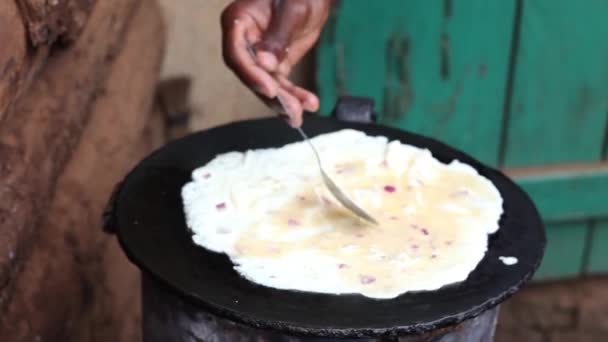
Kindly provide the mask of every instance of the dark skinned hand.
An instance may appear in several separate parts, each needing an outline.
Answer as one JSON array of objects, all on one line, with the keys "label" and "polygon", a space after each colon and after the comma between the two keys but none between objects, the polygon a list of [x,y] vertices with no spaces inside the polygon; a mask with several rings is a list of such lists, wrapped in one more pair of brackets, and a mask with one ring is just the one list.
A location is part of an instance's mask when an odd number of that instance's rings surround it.
[{"label": "dark skinned hand", "polygon": [[[245,85],[251,89],[268,105],[276,105],[275,99],[279,94],[288,113],[287,122],[294,127],[299,127],[302,123],[302,115],[304,111],[317,111],[319,106],[319,98],[311,92],[295,85],[287,79],[291,70],[311,48],[317,40],[330,11],[333,0],[235,0],[222,13],[223,56],[227,65]],[[255,55],[251,56],[251,50]]]}]

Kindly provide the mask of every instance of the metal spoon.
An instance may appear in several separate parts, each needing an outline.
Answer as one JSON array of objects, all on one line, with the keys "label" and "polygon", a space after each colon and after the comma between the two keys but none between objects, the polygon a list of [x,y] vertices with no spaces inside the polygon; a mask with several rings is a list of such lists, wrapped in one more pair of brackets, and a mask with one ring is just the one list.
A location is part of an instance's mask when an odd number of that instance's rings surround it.
[{"label": "metal spoon", "polygon": [[[333,196],[346,208],[358,217],[373,224],[378,224],[376,220],[368,214],[345,195],[345,194],[330,178],[323,169],[320,157],[318,152],[307,135],[300,127],[295,128],[311,148],[315,157],[324,183]],[[276,99],[278,103],[278,109],[275,105],[271,107],[281,115],[289,115],[284,102],[280,95],[277,95]],[[248,43],[247,45],[247,49],[252,59],[256,62],[256,54],[252,45]]]},{"label": "metal spoon", "polygon": [[[378,224],[378,222],[350,199],[333,181],[324,170],[322,164],[319,154],[306,133],[299,127],[295,128],[311,148],[317,162],[323,181],[325,185],[335,198],[346,208],[358,217],[373,224]],[[287,109],[281,96],[277,95],[277,101],[280,106],[279,114],[283,114],[288,115]]]}]

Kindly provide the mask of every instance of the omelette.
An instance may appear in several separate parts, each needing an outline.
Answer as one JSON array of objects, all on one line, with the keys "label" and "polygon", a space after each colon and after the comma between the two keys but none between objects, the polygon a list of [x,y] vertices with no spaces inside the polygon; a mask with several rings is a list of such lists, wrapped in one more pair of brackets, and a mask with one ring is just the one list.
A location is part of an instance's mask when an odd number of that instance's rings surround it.
[{"label": "omelette", "polygon": [[498,231],[503,202],[499,192],[493,184],[470,166],[456,160],[446,164],[435,159],[430,151],[378,136],[369,136],[359,131],[347,129],[314,137],[312,142],[320,153],[325,170],[347,195],[379,222],[377,226],[358,219],[338,203],[324,186],[312,152],[305,142],[296,142],[277,148],[225,153],[217,156],[207,164],[193,171],[192,180],[181,189],[187,225],[192,233],[194,243],[214,252],[227,254],[239,274],[252,282],[272,288],[331,294],[359,294],[376,299],[389,299],[410,291],[432,291],[449,284],[464,281],[482,259],[488,247],[488,235]]}]

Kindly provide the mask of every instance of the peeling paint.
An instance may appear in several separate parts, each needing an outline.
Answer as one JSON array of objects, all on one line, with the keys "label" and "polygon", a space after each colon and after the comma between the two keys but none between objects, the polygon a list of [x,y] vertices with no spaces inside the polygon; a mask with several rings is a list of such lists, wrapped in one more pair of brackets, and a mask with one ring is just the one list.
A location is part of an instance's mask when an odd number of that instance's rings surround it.
[{"label": "peeling paint", "polygon": [[334,1],[334,8],[331,12],[327,21],[324,27],[324,38],[327,40],[325,44],[331,46],[335,46],[335,56],[334,54],[335,72],[334,85],[339,95],[343,95],[346,93],[345,78],[346,80],[344,49],[344,45],[337,42],[337,21],[341,4],[341,1]]},{"label": "peeling paint", "polygon": [[453,5],[452,0],[444,0],[443,7],[443,8],[444,17],[447,19],[451,18],[453,13]]},{"label": "peeling paint", "polygon": [[595,109],[598,104],[602,104],[603,101],[595,101],[596,97],[592,94],[592,89],[588,84],[583,84],[577,90],[575,99],[574,110],[574,115],[572,116],[575,120],[576,123],[580,123],[584,122],[587,118],[587,116],[591,111]]},{"label": "peeling paint", "polygon": [[487,65],[484,63],[480,63],[478,66],[478,75],[479,79],[484,79],[487,73]]},{"label": "peeling paint", "polygon": [[450,76],[450,42],[448,34],[444,31],[441,36],[440,43],[440,74],[443,81],[448,80]]},{"label": "peeling paint", "polygon": [[447,123],[452,114],[455,113],[458,100],[459,96],[462,94],[463,88],[463,82],[459,81],[455,86],[453,92],[445,102],[442,102],[432,105],[429,110],[429,113],[437,114],[443,116],[438,119],[438,124],[441,125]]},{"label": "peeling paint", "polygon": [[386,69],[384,93],[384,97],[383,101],[385,118],[391,121],[396,120],[405,115],[413,101],[413,91],[411,85],[409,67],[410,39],[404,33],[395,32],[386,43],[385,61]]},{"label": "peeling paint", "polygon": [[336,73],[335,86],[337,90],[338,95],[347,95],[346,79],[345,60],[346,60],[344,50],[344,44],[336,44]]}]

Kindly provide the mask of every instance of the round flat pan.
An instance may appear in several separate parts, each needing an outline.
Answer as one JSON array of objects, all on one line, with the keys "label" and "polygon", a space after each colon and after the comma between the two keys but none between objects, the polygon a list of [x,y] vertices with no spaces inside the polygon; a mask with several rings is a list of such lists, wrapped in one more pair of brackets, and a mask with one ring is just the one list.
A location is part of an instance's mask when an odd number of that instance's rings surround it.
[{"label": "round flat pan", "polygon": [[[435,157],[444,162],[457,159],[471,165],[493,182],[503,196],[505,213],[501,218],[499,231],[490,237],[488,253],[466,281],[429,292],[408,293],[391,300],[377,300],[358,295],[330,295],[271,289],[255,284],[239,276],[227,256],[208,251],[194,244],[185,222],[180,192],[183,185],[190,180],[191,171],[224,152],[281,146],[301,139],[296,132],[277,119],[267,119],[239,122],[194,134],[168,144],[145,159],[128,175],[117,193],[114,212],[119,240],[128,257],[145,272],[178,293],[199,304],[201,308],[219,316],[256,327],[301,335],[332,337],[369,337],[421,333],[454,324],[473,317],[496,305],[518,290],[533,274],[542,258],[545,242],[544,230],[536,208],[526,194],[502,173],[484,166],[465,154],[429,138],[374,124],[347,123],[327,118],[307,117],[304,129],[312,136],[345,128],[354,128],[372,135],[380,135],[416,146],[430,149]],[[519,261],[516,265],[506,266],[499,260],[499,256],[516,256]]]}]

